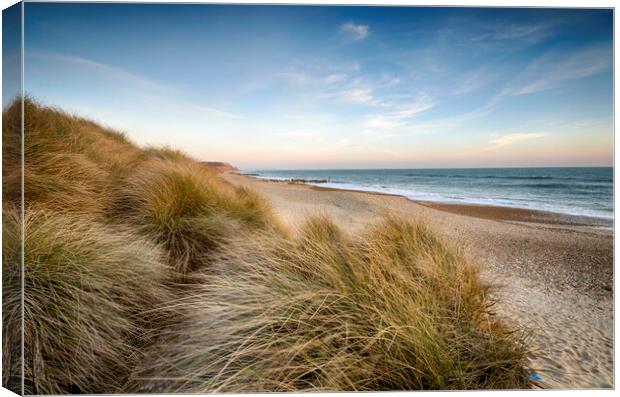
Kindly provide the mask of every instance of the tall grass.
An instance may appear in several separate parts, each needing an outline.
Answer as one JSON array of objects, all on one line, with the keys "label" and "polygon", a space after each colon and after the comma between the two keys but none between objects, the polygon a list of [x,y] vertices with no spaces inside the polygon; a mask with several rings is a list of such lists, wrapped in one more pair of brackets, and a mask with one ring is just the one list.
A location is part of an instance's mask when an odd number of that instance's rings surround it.
[{"label": "tall grass", "polygon": [[[123,135],[98,126],[92,122],[78,117],[71,117],[59,110],[40,106],[27,97],[24,102],[24,177],[26,182],[23,187],[26,205],[37,204],[58,211],[79,213],[90,216],[102,216],[104,206],[109,200],[107,192],[115,174],[121,170],[130,170],[133,164],[139,160],[141,151],[130,143]],[[10,164],[3,173],[3,187],[6,191],[5,198],[16,203],[21,195],[21,185],[19,181],[21,175],[20,160],[18,156],[21,151],[21,124],[16,121],[20,119],[21,107],[19,102],[15,102],[3,112],[3,151],[17,154],[9,160]]]},{"label": "tall grass", "polygon": [[181,161],[165,158],[145,161],[127,178],[116,186],[113,192],[116,201],[112,210],[114,217],[134,225],[146,235],[152,236],[165,245],[169,254],[169,262],[182,274],[198,268],[207,262],[209,253],[214,249],[226,238],[231,236],[243,227],[264,229],[273,228],[275,224],[269,207],[265,201],[254,193],[243,189],[235,188],[220,178],[211,170],[194,162]]},{"label": "tall grass", "polygon": [[[131,233],[118,230],[114,231],[64,215],[53,215],[45,211],[29,210],[24,221],[24,283],[25,389],[25,394],[57,394],[69,392],[93,393],[118,392],[137,352],[132,350],[130,339],[141,336],[147,319],[141,319],[141,313],[158,305],[168,296],[163,281],[166,276],[165,266],[161,261],[162,253],[159,247]],[[18,212],[6,210],[4,214],[3,226],[8,232],[3,242],[3,250],[8,266],[5,283],[19,276],[19,267],[15,265],[20,249]]]},{"label": "tall grass", "polygon": [[423,225],[412,225],[399,219],[389,219],[372,227],[364,236],[354,239],[347,237],[327,217],[309,220],[299,238],[292,240],[271,236],[248,236],[236,240],[220,254],[202,283],[190,297],[169,308],[180,321],[162,333],[133,376],[133,390],[139,392],[148,387],[167,392],[339,391],[506,388],[527,387],[529,381],[524,370],[525,336],[510,331],[491,314],[487,288],[480,281],[476,267],[466,262],[459,250],[447,246]]},{"label": "tall grass", "polygon": [[[25,98],[25,259],[25,393],[167,392],[450,389],[473,388],[518,388],[530,385],[523,366],[528,353],[521,333],[511,331],[491,312],[487,286],[482,284],[475,266],[466,262],[457,248],[451,247],[422,225],[413,225],[393,217],[356,236],[347,236],[325,216],[311,220],[294,236],[282,227],[265,199],[248,189],[232,186],[207,166],[172,148],[140,148],[131,143],[124,135]],[[3,283],[19,286],[20,262],[20,106],[18,101],[3,111]],[[4,350],[11,351],[20,335],[14,331],[19,304],[15,301],[14,316],[3,319]],[[3,368],[20,368],[8,358]],[[2,380],[18,378],[5,369]]]}]

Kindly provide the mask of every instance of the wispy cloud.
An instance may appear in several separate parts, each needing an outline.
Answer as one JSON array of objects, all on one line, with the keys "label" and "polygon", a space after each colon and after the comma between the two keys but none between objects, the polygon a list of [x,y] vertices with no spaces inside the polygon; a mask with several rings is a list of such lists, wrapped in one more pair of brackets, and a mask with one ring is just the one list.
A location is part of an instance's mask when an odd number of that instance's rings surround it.
[{"label": "wispy cloud", "polygon": [[562,32],[562,25],[566,22],[560,17],[554,19],[548,18],[543,19],[537,18],[519,21],[513,21],[502,18],[488,18],[472,15],[468,16],[460,15],[449,19],[443,26],[433,27],[434,37],[438,39],[436,45],[442,46],[447,44],[450,48],[457,48],[475,53],[479,51],[500,54],[517,53],[529,47],[547,42]]},{"label": "wispy cloud", "polygon": [[186,100],[180,99],[171,101],[167,99],[163,102],[168,104],[178,110],[181,110],[185,112],[195,112],[199,114],[203,114],[216,117],[222,118],[226,118],[231,119],[240,118],[241,116],[219,109],[194,103]]},{"label": "wispy cloud", "polygon": [[327,76],[322,80],[326,83],[329,84],[339,83],[344,81],[348,78],[346,74],[331,74]]},{"label": "wispy cloud", "polygon": [[527,140],[545,137],[549,134],[541,132],[531,132],[529,133],[514,133],[503,135],[499,137],[494,138],[489,141],[489,148],[496,148],[508,146]]},{"label": "wispy cloud", "polygon": [[492,24],[482,25],[482,32],[470,39],[475,42],[495,42],[516,41],[528,43],[537,43],[549,37],[553,34],[553,28],[556,23],[546,22],[538,23],[522,23],[500,24]]},{"label": "wispy cloud", "polygon": [[401,83],[401,79],[389,74],[384,74],[380,76],[359,75],[344,79],[339,80],[338,84],[328,85],[320,96],[321,99],[334,99],[340,102],[378,107],[391,107],[395,105],[391,99],[394,95],[390,90]]},{"label": "wispy cloud", "polygon": [[30,50],[26,53],[28,57],[42,58],[47,60],[84,67],[96,72],[103,74],[108,78],[112,79],[124,84],[129,84],[146,89],[171,90],[171,86],[158,82],[130,72],[122,68],[98,62],[92,60],[77,56],[58,53]]},{"label": "wispy cloud", "polygon": [[344,82],[348,79],[348,75],[344,73],[334,73],[316,76],[305,72],[295,71],[278,72],[276,75],[293,85],[309,85],[316,86],[317,84],[322,85],[331,85]]},{"label": "wispy cloud", "polygon": [[285,138],[291,139],[317,139],[321,137],[321,134],[317,133],[318,132],[298,131],[286,131],[284,132],[280,132],[276,135],[281,136]]},{"label": "wispy cloud", "polygon": [[350,21],[341,26],[341,32],[345,33],[349,37],[354,40],[358,41],[367,38],[370,33],[370,28],[368,25],[356,24]]},{"label": "wispy cloud", "polygon": [[434,100],[427,95],[422,93],[411,103],[394,106],[392,110],[384,113],[369,115],[367,118],[365,125],[365,129],[366,133],[370,133],[376,130],[393,130],[407,127],[408,120],[412,118],[418,114],[430,109],[437,104]]},{"label": "wispy cloud", "polygon": [[500,96],[514,96],[528,94],[551,89],[561,85],[566,82],[595,75],[611,68],[612,59],[611,48],[601,47],[590,47],[577,52],[565,53],[550,52],[531,63],[528,67],[506,86]]},{"label": "wispy cloud", "polygon": [[236,118],[237,116],[229,112],[209,106],[187,99],[186,93],[174,86],[133,73],[123,68],[72,55],[32,50],[27,52],[27,56],[46,60],[70,66],[76,66],[86,70],[90,73],[113,83],[124,89],[129,88],[132,95],[160,106],[164,109],[182,113],[190,112],[223,118]]},{"label": "wispy cloud", "polygon": [[[399,99],[392,89],[402,83],[401,78],[389,73],[367,73],[350,68],[345,72],[338,69],[334,70],[333,65],[325,65],[321,67],[314,65],[306,70],[301,67],[292,67],[276,73],[276,79],[293,89],[295,94],[301,96],[308,101],[312,100],[316,103],[323,102],[331,102],[378,107],[388,107],[393,105],[390,99]],[[405,98],[410,99],[412,94],[406,94]]]},{"label": "wispy cloud", "polygon": [[375,99],[372,93],[372,90],[368,88],[359,88],[357,89],[353,89],[340,91],[339,96],[343,101],[354,103],[371,104]]},{"label": "wispy cloud", "polygon": [[413,103],[405,105],[395,112],[393,114],[394,117],[400,119],[408,119],[433,107],[436,105],[436,102],[426,94],[420,94]]},{"label": "wispy cloud", "polygon": [[481,89],[487,86],[493,82],[498,78],[499,74],[496,67],[493,69],[487,66],[484,66],[474,70],[466,72],[460,76],[456,90],[453,93],[453,95],[460,96],[472,93]]}]

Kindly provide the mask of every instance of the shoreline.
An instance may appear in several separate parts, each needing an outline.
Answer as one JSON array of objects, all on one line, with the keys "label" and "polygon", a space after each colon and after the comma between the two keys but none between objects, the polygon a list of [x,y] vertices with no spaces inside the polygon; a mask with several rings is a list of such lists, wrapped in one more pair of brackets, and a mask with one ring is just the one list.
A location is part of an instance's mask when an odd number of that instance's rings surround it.
[{"label": "shoreline", "polygon": [[302,185],[318,191],[339,191],[384,196],[401,197],[414,203],[441,211],[484,219],[514,222],[533,223],[554,226],[570,226],[590,228],[600,231],[613,231],[614,219],[582,215],[578,215],[537,209],[459,202],[459,203],[412,199],[402,194],[346,188],[337,188],[329,186],[321,186],[304,180],[283,180],[260,177],[256,174],[246,174],[238,172],[229,172],[232,174],[262,182],[289,185]]},{"label": "shoreline", "polygon": [[517,326],[527,327],[532,333],[532,367],[542,378],[542,386],[553,389],[606,388],[613,386],[613,229],[579,217],[558,217],[558,214],[498,207],[441,204],[415,201],[402,196],[363,191],[351,191],[283,181],[271,182],[237,173],[226,173],[222,176],[234,185],[251,188],[269,200],[276,214],[293,233],[308,215],[327,214],[347,233],[356,234],[388,213],[416,222],[424,222],[441,235],[446,243],[460,246],[468,260],[479,264],[482,280],[498,288],[492,289],[491,298],[497,302],[492,309]]}]

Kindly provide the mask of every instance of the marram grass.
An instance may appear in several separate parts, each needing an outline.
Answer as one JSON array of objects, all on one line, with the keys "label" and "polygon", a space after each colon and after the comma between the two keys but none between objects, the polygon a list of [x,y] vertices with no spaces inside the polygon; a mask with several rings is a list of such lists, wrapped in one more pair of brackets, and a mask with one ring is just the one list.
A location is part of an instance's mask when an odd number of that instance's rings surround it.
[{"label": "marram grass", "polygon": [[150,347],[133,376],[132,391],[164,390],[169,392],[335,391],[507,388],[527,387],[529,382],[523,369],[526,348],[522,336],[510,331],[490,314],[487,287],[480,282],[477,269],[466,261],[458,250],[450,248],[423,225],[412,225],[399,219],[388,219],[372,227],[359,239],[347,238],[327,217],[310,219],[298,238],[291,240],[269,235],[244,236],[231,242],[229,247],[222,251],[191,295],[167,309],[180,320],[161,332],[160,338]]},{"label": "marram grass", "polygon": [[[481,282],[476,266],[466,261],[459,249],[444,241],[426,227],[396,218],[384,219],[356,237],[345,234],[327,217],[312,218],[295,234],[284,229],[266,201],[252,190],[233,186],[208,167],[171,148],[140,148],[130,142],[124,135],[25,98],[25,308],[25,392],[36,394],[60,393],[376,390],[523,388],[531,386],[525,368],[527,345],[521,330],[512,330],[490,310],[489,288]],[[21,107],[18,101],[3,111],[3,283],[19,286],[20,218],[19,115]],[[19,297],[11,287],[3,298],[3,351],[12,352],[18,335],[11,326],[18,323]],[[14,381],[17,367],[5,353],[3,384]]]},{"label": "marram grass", "polygon": [[165,245],[169,256],[169,261],[179,272],[184,273],[198,268],[207,262],[207,255],[226,237],[232,236],[238,230],[245,228],[272,228],[275,224],[268,205],[254,193],[243,189],[236,188],[224,181],[208,168],[195,162],[166,159],[151,159],[140,164],[132,174],[111,189],[115,201],[112,210],[114,218],[123,220]]},{"label": "marram grass", "polygon": [[[137,353],[131,346],[131,340],[141,336],[147,322],[140,314],[161,304],[167,297],[167,288],[163,285],[167,268],[162,261],[163,253],[158,246],[130,232],[109,229],[65,214],[59,215],[42,210],[28,209],[24,221],[24,300],[25,394],[58,394],[68,392],[95,393],[121,391],[124,379],[132,366]],[[3,226],[7,232],[3,241],[6,268],[3,276],[5,283],[19,277],[19,267],[15,265],[20,249],[18,211],[6,209],[3,215]]]}]

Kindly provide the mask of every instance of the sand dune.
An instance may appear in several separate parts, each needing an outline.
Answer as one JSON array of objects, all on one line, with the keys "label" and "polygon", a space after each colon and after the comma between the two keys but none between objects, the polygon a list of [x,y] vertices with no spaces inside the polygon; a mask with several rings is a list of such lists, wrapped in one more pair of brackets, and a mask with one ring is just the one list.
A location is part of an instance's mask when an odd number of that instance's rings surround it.
[{"label": "sand dune", "polygon": [[462,206],[458,208],[414,202],[403,197],[357,192],[323,189],[305,185],[263,181],[236,174],[226,174],[226,179],[238,185],[250,186],[271,200],[277,212],[291,228],[295,228],[304,216],[320,212],[329,214],[341,226],[354,233],[366,224],[385,213],[392,212],[411,219],[416,218],[425,220],[441,233],[463,245],[468,256],[482,263],[484,278],[503,287],[496,291],[500,298],[497,310],[510,320],[528,326],[532,331],[533,349],[532,366],[542,378],[541,385],[550,388],[613,388],[613,236],[610,227],[594,220],[528,211]]}]

